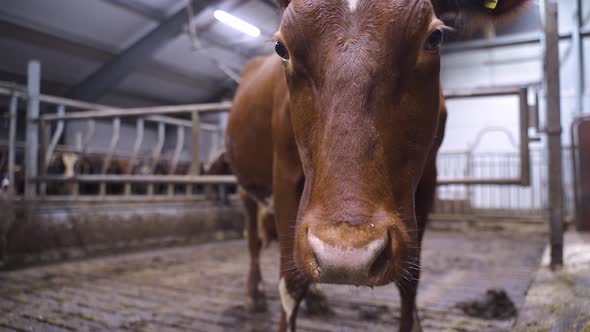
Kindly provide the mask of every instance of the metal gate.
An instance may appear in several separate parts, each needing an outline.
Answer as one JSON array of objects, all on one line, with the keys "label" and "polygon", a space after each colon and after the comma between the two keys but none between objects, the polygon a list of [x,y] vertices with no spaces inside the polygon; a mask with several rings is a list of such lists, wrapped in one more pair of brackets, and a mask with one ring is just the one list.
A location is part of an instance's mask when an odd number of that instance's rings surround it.
[{"label": "metal gate", "polygon": [[[529,127],[535,128],[538,133],[538,110],[537,85],[526,87],[521,86],[498,88],[475,89],[456,91],[445,91],[446,100],[472,98],[483,98],[513,96],[518,98],[519,130],[519,144],[507,129],[500,127],[488,127],[479,132],[473,143],[466,151],[443,152],[439,153],[437,164],[439,177],[436,205],[434,219],[460,220],[466,219],[479,220],[483,217],[490,218],[522,218],[539,220],[546,217],[546,197],[543,188],[546,181],[546,167],[544,150],[531,151],[529,144],[538,141],[538,137],[529,137]],[[477,148],[483,138],[488,134],[497,132],[506,135],[514,148],[514,152],[477,152]],[[529,106],[529,95],[533,97],[534,102]],[[446,135],[453,135],[448,129]],[[453,109],[449,109],[450,117]]]},{"label": "metal gate", "polygon": [[[202,122],[203,114],[229,111],[231,102],[145,108],[123,109],[40,94],[40,64],[31,61],[28,72],[28,84],[26,88],[8,83],[0,83],[0,96],[9,97],[9,123],[8,138],[3,145],[6,174],[3,182],[12,195],[30,200],[55,200],[66,201],[89,200],[150,200],[178,198],[194,199],[203,195],[202,184],[235,184],[235,177],[228,175],[202,175],[201,152],[201,140],[208,135],[219,146],[224,129],[216,124]],[[121,153],[119,148],[122,130],[133,133],[133,145],[129,153]],[[109,141],[108,147],[91,147],[99,125],[104,129],[100,141]],[[65,133],[75,122],[80,129],[74,139],[66,143]],[[17,128],[26,128],[26,137],[20,142],[17,138]],[[19,106],[26,106],[26,120],[19,116]],[[169,155],[165,157],[164,148],[167,143],[171,147]],[[191,147],[187,154],[186,136],[190,136]],[[153,137],[151,142],[145,142],[149,130]],[[25,120],[25,126],[17,122],[19,118]],[[168,115],[185,115],[184,119]],[[180,160],[184,152],[186,158]]]}]

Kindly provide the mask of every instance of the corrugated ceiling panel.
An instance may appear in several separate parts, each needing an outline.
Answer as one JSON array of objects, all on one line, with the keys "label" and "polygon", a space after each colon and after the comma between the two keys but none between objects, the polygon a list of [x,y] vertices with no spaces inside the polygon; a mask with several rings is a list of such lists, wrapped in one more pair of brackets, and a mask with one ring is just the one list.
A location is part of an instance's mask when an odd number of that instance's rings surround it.
[{"label": "corrugated ceiling panel", "polygon": [[203,76],[208,77],[214,77],[221,78],[225,77],[222,71],[217,68],[214,60],[220,61],[232,68],[240,68],[244,65],[245,58],[225,50],[209,47],[205,42],[203,43],[204,49],[195,51],[192,50],[190,40],[187,35],[182,35],[169,43],[155,55],[155,59],[159,62],[185,71],[192,75],[199,77]]},{"label": "corrugated ceiling panel", "polygon": [[161,11],[169,14],[177,10],[181,7],[183,6],[184,0],[136,0],[134,1],[140,2],[150,7]]},{"label": "corrugated ceiling panel", "polygon": [[38,47],[34,45],[6,39],[0,39],[0,48],[2,52],[0,59],[0,70],[23,75],[27,72],[27,62],[32,59],[36,59],[42,62],[42,78],[71,85],[80,81],[99,67],[99,63],[76,57],[58,51]]},{"label": "corrugated ceiling panel", "polygon": [[76,35],[91,42],[107,46],[115,50],[120,50],[155,26],[156,23],[138,15],[101,1],[59,0],[44,1],[36,0],[3,0],[0,9],[0,13],[26,21],[33,22],[57,31],[63,31],[68,34]]},{"label": "corrugated ceiling panel", "polygon": [[162,80],[146,75],[138,73],[133,73],[118,86],[126,91],[142,94],[158,96],[170,100],[177,100],[177,103],[191,103],[200,100],[206,99],[213,94],[217,92],[219,82],[212,80],[210,86],[205,83],[197,83],[193,86]]}]

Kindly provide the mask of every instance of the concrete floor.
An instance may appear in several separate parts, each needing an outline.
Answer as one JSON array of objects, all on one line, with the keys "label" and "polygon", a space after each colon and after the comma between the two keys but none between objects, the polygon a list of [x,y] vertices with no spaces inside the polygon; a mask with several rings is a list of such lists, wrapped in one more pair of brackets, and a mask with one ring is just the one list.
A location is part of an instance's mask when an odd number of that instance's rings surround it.
[{"label": "concrete floor", "polygon": [[[245,240],[218,243],[168,249],[30,268],[16,271],[0,272],[0,331],[271,331],[276,329],[279,307],[277,286],[278,274],[278,256],[276,244],[265,250],[262,257],[264,286],[269,302],[269,312],[252,315],[243,308],[248,257]],[[457,302],[478,298],[489,288],[505,289],[518,309],[524,305],[526,291],[540,262],[546,237],[512,232],[477,232],[472,234],[429,230],[424,241],[422,279],[419,292],[419,311],[425,331],[510,331],[514,325],[514,319],[502,321],[471,318],[456,307]],[[323,285],[319,288],[324,292],[335,315],[330,317],[301,315],[298,323],[299,331],[395,331],[399,320],[399,298],[395,286],[370,289],[345,286]]]},{"label": "concrete floor", "polygon": [[542,263],[527,294],[526,301],[514,330],[521,332],[590,332],[590,233],[577,233],[572,231],[565,234],[564,243],[564,266],[559,269],[550,269],[549,264],[549,250],[545,251]]}]

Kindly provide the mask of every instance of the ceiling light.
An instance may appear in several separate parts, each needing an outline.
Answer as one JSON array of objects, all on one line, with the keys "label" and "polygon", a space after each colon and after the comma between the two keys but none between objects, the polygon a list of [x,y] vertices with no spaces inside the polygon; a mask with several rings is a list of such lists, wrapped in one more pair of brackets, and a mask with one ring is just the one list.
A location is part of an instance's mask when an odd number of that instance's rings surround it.
[{"label": "ceiling light", "polygon": [[224,11],[220,10],[214,10],[214,17],[221,22],[227,25],[252,37],[258,37],[261,33],[260,29],[253,25]]}]

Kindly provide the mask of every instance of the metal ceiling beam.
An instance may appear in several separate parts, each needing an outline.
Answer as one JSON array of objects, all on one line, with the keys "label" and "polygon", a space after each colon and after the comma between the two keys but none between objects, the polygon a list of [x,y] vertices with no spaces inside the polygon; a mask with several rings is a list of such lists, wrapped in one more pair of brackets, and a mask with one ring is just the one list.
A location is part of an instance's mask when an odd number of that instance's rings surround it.
[{"label": "metal ceiling beam", "polygon": [[[83,44],[76,40],[72,41],[67,38],[58,37],[49,32],[42,32],[42,29],[36,29],[29,24],[25,27],[9,22],[4,22],[0,15],[0,39],[13,40],[60,52],[76,57],[89,60],[94,62],[105,63],[116,55],[112,50],[105,50],[97,45],[93,46],[87,43]],[[197,78],[182,72],[178,69],[151,60],[138,72],[155,78],[169,81],[185,85],[196,85],[209,86],[212,80],[219,79],[215,77],[207,77]]]},{"label": "metal ceiling beam", "polygon": [[166,18],[166,13],[160,10],[148,5],[141,1],[135,0],[102,0],[108,3],[131,12],[151,19],[159,22]]},{"label": "metal ceiling beam", "polygon": [[[152,95],[143,94],[133,91],[129,91],[118,89],[117,91],[113,91],[110,95],[127,99],[138,100],[144,101],[146,104],[154,106],[161,105],[171,105],[178,104],[178,101],[164,98],[156,97]],[[42,92],[45,94],[59,96],[65,94],[63,93],[72,87],[61,82],[50,80],[42,80],[41,82]],[[27,77],[24,75],[0,70],[0,81],[13,82],[22,85],[26,85],[27,81]],[[217,94],[218,90],[213,92]]]},{"label": "metal ceiling beam", "polygon": [[[60,53],[94,62],[103,63],[116,55],[110,51],[107,51],[85,44],[55,36],[49,33],[35,30],[31,27],[25,27],[2,21],[0,16],[0,40],[14,40],[20,43],[30,44],[50,50],[54,50]],[[212,95],[217,97],[219,90],[216,85],[226,88],[231,83],[216,76],[193,77],[176,69],[152,60],[137,73],[158,79],[188,86],[198,86]],[[143,97],[150,103],[157,104],[175,104],[179,101],[138,94],[117,89],[114,93],[126,97],[138,98]],[[73,86],[60,83],[53,82],[46,84],[44,80],[43,90],[49,94],[63,96]],[[11,73],[0,71],[0,80],[19,82],[21,84],[26,84],[26,78],[21,74]],[[194,100],[190,102],[199,102],[207,100]]]},{"label": "metal ceiling beam", "polygon": [[[540,33],[526,33],[524,34],[502,36],[489,40],[483,39],[460,42],[455,42],[447,44],[442,48],[442,53],[444,54],[488,49],[492,48],[516,46],[531,44],[538,44],[541,42]],[[563,33],[559,35],[559,40],[568,40],[572,38],[572,33]],[[581,37],[585,38],[590,36],[590,28],[586,28],[580,30]]]},{"label": "metal ceiling beam", "polygon": [[[166,19],[154,29],[145,36],[141,38],[127,49],[110,60],[99,69],[80,84],[69,92],[67,96],[71,98],[89,101],[95,101],[111,89],[116,86],[130,74],[150,60],[155,52],[172,39],[178,36],[182,31],[188,20],[187,13],[184,7],[170,17]],[[192,0],[192,4],[195,14],[199,13],[205,9],[207,5],[215,3],[216,0],[206,3],[201,0]]]},{"label": "metal ceiling beam", "polygon": [[277,9],[278,10],[279,8],[277,3],[276,0],[260,0],[261,2],[270,7],[273,9]]},{"label": "metal ceiling beam", "polygon": [[[209,23],[196,27],[197,38],[207,44],[205,48],[214,47],[226,50],[241,57],[245,60],[261,54],[259,47],[245,47],[242,42],[221,42],[217,39],[206,35],[204,33],[208,32],[213,24],[218,21],[212,18]],[[126,3],[125,8],[148,19],[154,19],[155,15],[149,11],[143,9],[139,6],[131,5],[138,0],[102,0],[111,3]],[[240,6],[249,1],[250,0],[233,0],[229,1],[226,1],[219,5],[219,9],[230,11]],[[268,5],[272,5],[275,0],[262,0]],[[157,21],[161,22],[165,17],[162,17]],[[193,19],[197,17],[196,14]],[[160,14],[161,17],[164,14]]]}]

